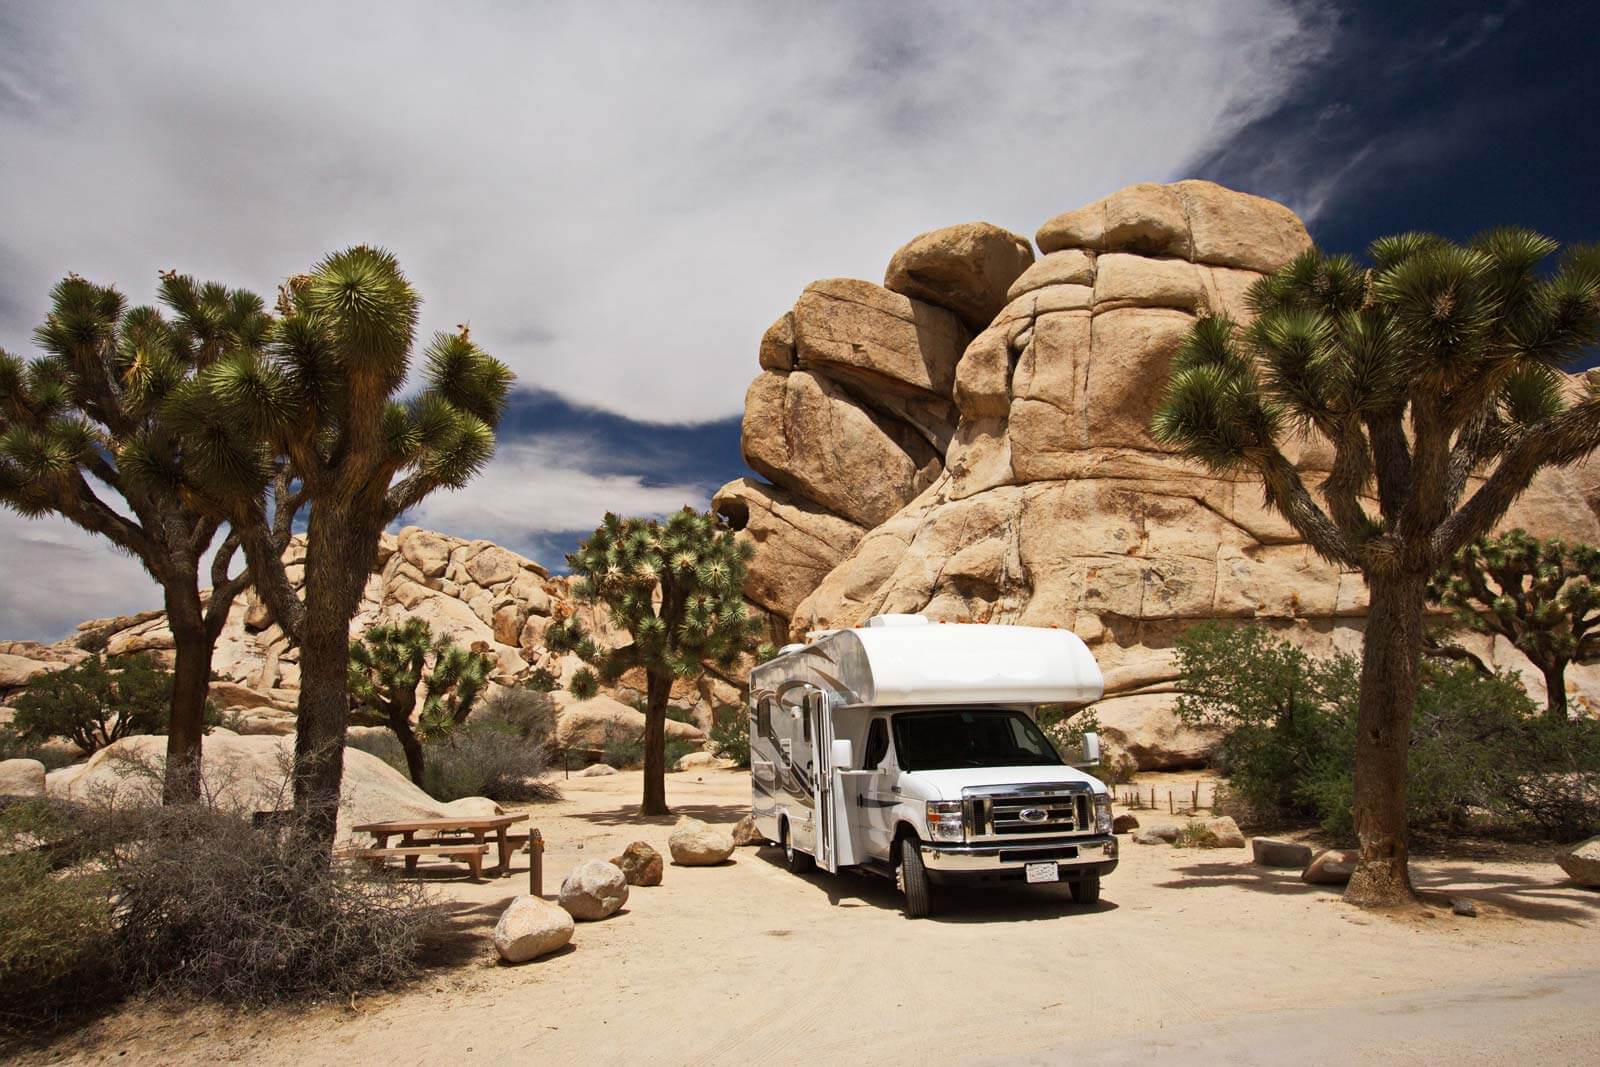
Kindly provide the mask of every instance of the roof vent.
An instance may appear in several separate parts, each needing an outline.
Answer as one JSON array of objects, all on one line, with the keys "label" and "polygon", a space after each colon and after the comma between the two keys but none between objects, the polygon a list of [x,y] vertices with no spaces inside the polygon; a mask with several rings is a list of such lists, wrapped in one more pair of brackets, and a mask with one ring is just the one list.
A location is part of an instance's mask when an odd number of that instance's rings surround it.
[{"label": "roof vent", "polygon": [[926,625],[931,621],[923,615],[915,614],[896,613],[876,615],[868,619],[864,626],[871,628],[917,626]]}]

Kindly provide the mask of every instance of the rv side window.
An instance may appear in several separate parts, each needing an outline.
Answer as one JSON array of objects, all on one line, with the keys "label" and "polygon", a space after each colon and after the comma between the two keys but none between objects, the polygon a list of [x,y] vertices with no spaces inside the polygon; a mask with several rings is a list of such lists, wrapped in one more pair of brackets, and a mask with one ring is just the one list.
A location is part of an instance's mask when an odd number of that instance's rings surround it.
[{"label": "rv side window", "polygon": [[872,720],[866,742],[862,765],[863,770],[876,769],[887,755],[888,747],[888,733],[886,720],[878,718]]},{"label": "rv side window", "polygon": [[804,742],[808,744],[812,743],[812,713],[818,702],[815,697],[808,697],[801,707],[802,733]]},{"label": "rv side window", "polygon": [[774,735],[771,713],[772,707],[772,701],[770,697],[763,697],[758,704],[755,716],[756,729],[759,736],[772,739]]}]

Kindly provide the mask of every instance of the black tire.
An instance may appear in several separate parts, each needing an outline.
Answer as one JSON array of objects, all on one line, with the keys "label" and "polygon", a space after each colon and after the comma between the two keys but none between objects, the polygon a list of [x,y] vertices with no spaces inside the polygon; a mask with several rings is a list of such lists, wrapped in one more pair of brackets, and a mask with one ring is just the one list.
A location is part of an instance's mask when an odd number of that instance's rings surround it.
[{"label": "black tire", "polygon": [[926,917],[932,913],[932,888],[920,852],[920,844],[915,837],[901,838],[900,848],[899,879],[904,896],[904,915],[913,919]]},{"label": "black tire", "polygon": [[788,823],[786,819],[780,826],[780,846],[784,849],[786,866],[791,873],[801,875],[811,872],[815,866],[814,857],[798,849],[793,844]]},{"label": "black tire", "polygon": [[1098,904],[1100,897],[1100,877],[1097,875],[1070,882],[1070,891],[1074,903],[1080,906],[1090,907]]}]

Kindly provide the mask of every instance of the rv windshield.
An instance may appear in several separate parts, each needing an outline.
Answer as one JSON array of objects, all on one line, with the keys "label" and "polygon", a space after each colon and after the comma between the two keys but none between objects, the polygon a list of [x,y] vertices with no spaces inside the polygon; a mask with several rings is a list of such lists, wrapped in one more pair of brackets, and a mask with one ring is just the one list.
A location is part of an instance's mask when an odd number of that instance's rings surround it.
[{"label": "rv windshield", "polygon": [[1020,712],[1000,709],[945,709],[897,714],[893,718],[897,757],[900,768],[910,771],[974,767],[992,767],[1063,764],[1058,753],[1032,720]]}]

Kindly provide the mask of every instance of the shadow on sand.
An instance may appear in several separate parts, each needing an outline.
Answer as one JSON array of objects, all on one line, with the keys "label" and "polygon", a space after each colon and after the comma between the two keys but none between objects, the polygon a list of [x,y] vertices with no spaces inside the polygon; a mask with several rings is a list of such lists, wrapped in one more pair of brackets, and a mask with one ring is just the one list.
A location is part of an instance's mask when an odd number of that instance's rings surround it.
[{"label": "shadow on sand", "polygon": [[[1483,868],[1467,863],[1412,865],[1413,883],[1426,904],[1446,908],[1450,900],[1467,900],[1493,906],[1520,918],[1581,924],[1600,918],[1600,894],[1585,892],[1563,878],[1546,879]],[[1279,895],[1339,895],[1342,887],[1307,885],[1294,870],[1262,868],[1247,862],[1201,862],[1177,869],[1180,879],[1157,883],[1158,888],[1191,889],[1226,886]]]},{"label": "shadow on sand", "polygon": [[[1113,911],[1118,905],[1103,898],[1095,907],[1086,908],[1073,904],[1067,884],[1026,886],[1022,884],[1003,883],[985,887],[936,887],[933,913],[927,921],[959,924],[1059,920]],[[874,874],[850,871],[835,875],[816,870],[804,875],[791,875],[785,870],[785,876],[797,878],[825,895],[831,905],[838,907],[869,907],[898,912],[902,909],[903,898],[894,881]],[[785,868],[784,852],[773,845],[754,850],[758,858],[779,869]]]}]

